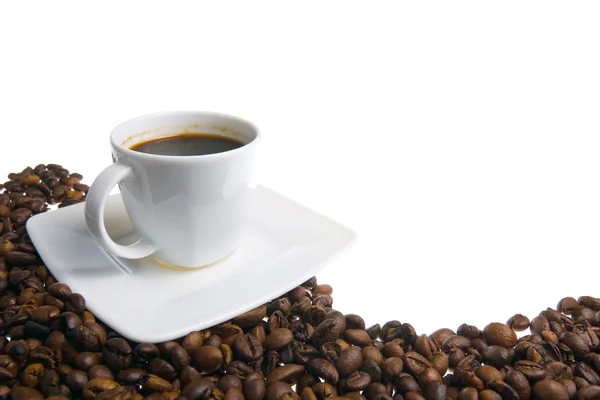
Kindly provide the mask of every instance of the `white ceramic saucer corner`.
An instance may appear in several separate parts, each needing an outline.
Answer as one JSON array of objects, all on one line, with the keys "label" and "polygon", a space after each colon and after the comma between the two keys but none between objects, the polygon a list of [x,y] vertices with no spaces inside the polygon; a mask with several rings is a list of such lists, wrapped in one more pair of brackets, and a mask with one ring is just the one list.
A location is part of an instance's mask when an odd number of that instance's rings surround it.
[{"label": "white ceramic saucer corner", "polygon": [[[226,259],[212,266],[188,271],[175,270],[163,267],[151,258],[128,260],[110,256],[93,241],[85,223],[83,203],[37,215],[28,221],[27,230],[36,248],[46,265],[58,280],[68,284],[74,292],[81,293],[86,299],[88,309],[100,319],[122,335],[137,342],[160,342],[184,336],[190,331],[203,329],[222,322],[280,296],[314,275],[357,238],[353,231],[263,186],[258,186],[255,191],[254,209],[247,228],[236,251]],[[120,194],[109,197],[105,212],[107,229],[113,238],[122,243],[132,243],[135,239]]]}]

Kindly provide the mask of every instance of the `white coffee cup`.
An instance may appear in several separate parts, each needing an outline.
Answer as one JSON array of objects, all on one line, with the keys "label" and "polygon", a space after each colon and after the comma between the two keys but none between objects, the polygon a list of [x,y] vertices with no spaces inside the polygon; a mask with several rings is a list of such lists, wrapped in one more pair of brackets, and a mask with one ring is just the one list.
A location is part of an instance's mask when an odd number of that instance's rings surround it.
[{"label": "white coffee cup", "polygon": [[[187,268],[205,266],[223,259],[235,250],[249,210],[252,192],[256,185],[254,174],[254,159],[260,131],[252,124],[234,116],[207,112],[166,112],[139,117],[122,123],[113,130],[110,137],[114,163],[101,172],[92,185],[87,196],[85,211],[87,226],[98,244],[106,251],[116,256],[131,259],[152,256],[169,265]],[[149,154],[131,150],[132,146],[159,138],[176,136],[183,133],[198,133],[224,136],[245,143],[241,147],[223,152],[204,155],[178,156]],[[109,237],[104,224],[104,209],[106,200],[113,187],[119,184],[126,211],[140,240],[131,246],[119,245]]]}]

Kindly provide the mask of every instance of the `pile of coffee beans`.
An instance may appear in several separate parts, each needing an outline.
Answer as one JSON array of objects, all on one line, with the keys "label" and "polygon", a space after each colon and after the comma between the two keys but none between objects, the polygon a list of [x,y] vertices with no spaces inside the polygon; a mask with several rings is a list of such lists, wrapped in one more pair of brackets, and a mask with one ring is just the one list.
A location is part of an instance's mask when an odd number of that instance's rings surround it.
[{"label": "pile of coffee beans", "polygon": [[[28,218],[57,204],[61,207],[84,201],[88,187],[80,182],[82,177],[54,164],[37,166],[9,176],[0,199],[0,399],[120,399],[198,399],[255,400],[298,399],[309,400],[331,398],[351,399],[438,400],[538,399],[543,400],[600,399],[600,298],[586,296],[560,299],[556,308],[548,308],[532,319],[517,313],[505,323],[493,322],[482,328],[462,323],[456,330],[442,328],[430,334],[418,334],[410,324],[393,321],[368,327],[360,316],[333,310],[332,287],[312,278],[279,298],[213,328],[192,332],[182,338],[162,343],[136,343],[125,339],[86,310],[84,297],[54,279],[39,257],[27,234],[25,224]],[[531,333],[518,338],[516,332],[528,329]]]}]

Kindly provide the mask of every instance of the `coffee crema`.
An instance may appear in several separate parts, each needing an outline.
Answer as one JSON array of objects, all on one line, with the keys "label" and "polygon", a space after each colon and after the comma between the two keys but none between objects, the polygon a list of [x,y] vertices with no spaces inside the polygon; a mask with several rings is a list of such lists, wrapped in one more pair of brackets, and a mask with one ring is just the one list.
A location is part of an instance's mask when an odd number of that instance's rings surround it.
[{"label": "coffee crema", "polygon": [[157,138],[145,142],[137,143],[130,147],[131,150],[149,154],[173,156],[188,156],[205,155],[225,152],[236,149],[245,145],[245,143],[235,139],[219,135],[200,133],[185,133],[166,137]]}]

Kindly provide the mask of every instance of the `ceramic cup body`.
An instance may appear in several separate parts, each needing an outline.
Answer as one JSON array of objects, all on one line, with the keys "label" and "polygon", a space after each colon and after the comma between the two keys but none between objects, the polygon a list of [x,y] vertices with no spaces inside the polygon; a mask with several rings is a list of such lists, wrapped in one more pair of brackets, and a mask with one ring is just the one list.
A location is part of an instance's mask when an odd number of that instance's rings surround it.
[{"label": "ceramic cup body", "polygon": [[[115,163],[106,169],[93,183],[86,202],[86,218],[90,231],[100,245],[107,251],[117,256],[128,258],[138,258],[152,255],[163,262],[176,266],[190,268],[203,266],[219,261],[235,250],[251,205],[252,190],[257,185],[254,174],[256,146],[259,140],[259,132],[252,124],[236,117],[221,114],[202,112],[177,112],[155,114],[138,118],[122,123],[113,130],[110,140]],[[221,135],[241,141],[244,145],[236,149],[220,153],[192,156],[167,156],[142,153],[129,149],[136,144],[158,138],[173,136],[181,133],[200,133]],[[106,233],[102,219],[104,204],[110,190],[118,182],[128,215],[141,241],[131,246],[122,246],[113,242]]]}]

